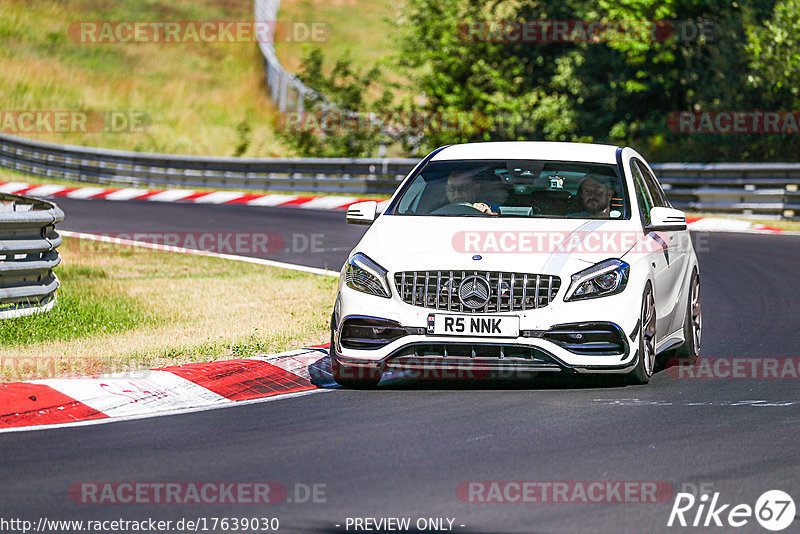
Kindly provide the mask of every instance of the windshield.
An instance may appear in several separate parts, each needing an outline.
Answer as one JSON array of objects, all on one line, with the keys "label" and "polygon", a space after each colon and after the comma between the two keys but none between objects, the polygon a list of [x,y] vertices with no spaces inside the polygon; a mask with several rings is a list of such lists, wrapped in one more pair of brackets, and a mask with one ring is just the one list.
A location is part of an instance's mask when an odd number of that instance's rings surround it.
[{"label": "windshield", "polygon": [[615,165],[609,164],[531,160],[460,160],[429,162],[404,189],[388,213],[400,215],[526,217],[608,219],[628,219],[629,213],[626,191]]}]

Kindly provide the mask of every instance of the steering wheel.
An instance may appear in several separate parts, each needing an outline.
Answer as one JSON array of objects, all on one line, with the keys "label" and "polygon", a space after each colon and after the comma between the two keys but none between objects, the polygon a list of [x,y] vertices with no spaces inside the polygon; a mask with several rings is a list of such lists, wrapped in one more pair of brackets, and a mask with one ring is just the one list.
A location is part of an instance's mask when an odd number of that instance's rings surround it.
[{"label": "steering wheel", "polygon": [[431,212],[432,215],[466,215],[483,214],[483,212],[473,207],[472,204],[464,203],[449,203]]}]

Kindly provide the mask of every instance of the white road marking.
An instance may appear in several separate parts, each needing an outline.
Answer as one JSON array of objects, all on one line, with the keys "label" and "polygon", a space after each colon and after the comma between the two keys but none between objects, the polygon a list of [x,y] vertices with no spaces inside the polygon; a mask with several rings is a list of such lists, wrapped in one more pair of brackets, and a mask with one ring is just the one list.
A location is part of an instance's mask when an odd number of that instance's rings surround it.
[{"label": "white road marking", "polygon": [[98,235],[66,230],[58,230],[62,236],[117,244],[127,246],[136,246],[150,249],[194,255],[212,257],[274,267],[320,275],[338,277],[340,272],[329,270],[264,259],[193,249],[148,242],[123,239],[111,236]]},{"label": "white road marking", "polygon": [[624,406],[679,406],[683,407],[688,406],[742,406],[765,407],[783,407],[787,406],[800,405],[800,400],[792,401],[743,400],[695,401],[682,400],[678,401],[652,400],[630,399],[593,399],[593,402],[602,404]]}]

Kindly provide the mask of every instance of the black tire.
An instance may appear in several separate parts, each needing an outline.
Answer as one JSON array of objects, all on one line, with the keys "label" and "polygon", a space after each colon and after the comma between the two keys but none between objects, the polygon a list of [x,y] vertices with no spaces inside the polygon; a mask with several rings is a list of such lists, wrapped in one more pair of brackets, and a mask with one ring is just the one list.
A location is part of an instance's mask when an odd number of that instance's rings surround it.
[{"label": "black tire", "polygon": [[689,365],[694,365],[699,356],[702,328],[702,318],[700,296],[700,286],[699,275],[695,269],[691,278],[689,294],[687,300],[687,305],[686,316],[684,322],[684,337],[685,341],[680,347],[675,350],[671,356],[678,359],[678,364]]},{"label": "black tire", "polygon": [[333,335],[331,335],[331,345],[329,350],[331,366],[331,373],[333,378],[336,383],[344,387],[363,389],[375,388],[380,380],[383,373],[378,369],[372,369],[345,365],[339,362],[335,356],[335,349],[333,341]]},{"label": "black tire", "polygon": [[645,288],[642,299],[642,304],[640,310],[639,330],[637,334],[638,344],[638,357],[636,365],[633,370],[626,375],[626,381],[630,384],[640,385],[647,384],[652,376],[655,366],[656,313],[652,287],[649,281]]}]

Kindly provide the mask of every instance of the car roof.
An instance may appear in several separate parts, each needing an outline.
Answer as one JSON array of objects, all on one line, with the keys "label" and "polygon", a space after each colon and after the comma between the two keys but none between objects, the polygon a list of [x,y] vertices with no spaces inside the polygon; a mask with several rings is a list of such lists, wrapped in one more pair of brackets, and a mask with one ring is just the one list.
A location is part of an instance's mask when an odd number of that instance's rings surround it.
[{"label": "car roof", "polygon": [[467,143],[448,146],[434,155],[431,161],[462,160],[524,159],[537,160],[571,161],[615,164],[617,146],[585,143],[554,142],[514,141],[502,142]]}]

